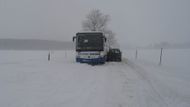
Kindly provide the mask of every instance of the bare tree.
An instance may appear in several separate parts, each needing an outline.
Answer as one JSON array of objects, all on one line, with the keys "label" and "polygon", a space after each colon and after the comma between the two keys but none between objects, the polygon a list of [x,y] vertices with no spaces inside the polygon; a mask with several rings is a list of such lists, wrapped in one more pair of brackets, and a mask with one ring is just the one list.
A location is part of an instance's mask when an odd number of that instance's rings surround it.
[{"label": "bare tree", "polygon": [[109,20],[109,16],[108,15],[104,15],[104,14],[99,11],[101,10],[92,10],[86,17],[86,18],[85,22],[84,20],[82,24],[83,30],[88,31],[104,31],[104,30],[106,27]]},{"label": "bare tree", "polygon": [[84,31],[100,31],[104,33],[106,35],[107,39],[107,40],[109,47],[115,47],[117,44],[115,37],[115,33],[107,28],[107,25],[110,19],[109,15],[106,15],[100,12],[100,10],[93,10],[86,16],[86,20],[84,22],[83,20],[82,27]]},{"label": "bare tree", "polygon": [[109,30],[104,30],[104,34],[106,35],[107,41],[108,44],[110,48],[117,47],[118,47],[117,41],[115,37],[115,33],[113,31]]}]

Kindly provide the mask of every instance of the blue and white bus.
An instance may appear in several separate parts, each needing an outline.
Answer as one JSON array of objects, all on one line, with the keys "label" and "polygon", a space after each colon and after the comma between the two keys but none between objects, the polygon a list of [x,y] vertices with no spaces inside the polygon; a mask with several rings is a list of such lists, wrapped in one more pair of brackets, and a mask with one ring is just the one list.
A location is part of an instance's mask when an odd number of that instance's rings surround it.
[{"label": "blue and white bus", "polygon": [[74,38],[73,36],[73,41],[75,41],[76,47],[76,62],[84,63],[95,64],[104,64],[106,61],[107,54],[108,50],[106,44],[106,38],[102,32],[79,32],[79,34],[78,32]]}]

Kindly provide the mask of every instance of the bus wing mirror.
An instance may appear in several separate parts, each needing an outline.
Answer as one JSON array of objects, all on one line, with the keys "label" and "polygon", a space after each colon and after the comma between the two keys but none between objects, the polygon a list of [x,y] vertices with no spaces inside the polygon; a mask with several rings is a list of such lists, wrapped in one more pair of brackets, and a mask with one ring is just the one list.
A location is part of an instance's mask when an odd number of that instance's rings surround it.
[{"label": "bus wing mirror", "polygon": [[75,41],[76,37],[74,35],[73,39],[73,43]]}]

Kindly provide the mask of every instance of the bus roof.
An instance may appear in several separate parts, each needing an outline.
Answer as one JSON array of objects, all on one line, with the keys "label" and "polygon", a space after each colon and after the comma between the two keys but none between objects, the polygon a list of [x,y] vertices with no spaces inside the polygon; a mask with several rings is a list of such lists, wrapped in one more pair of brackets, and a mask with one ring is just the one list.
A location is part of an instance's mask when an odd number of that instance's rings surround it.
[{"label": "bus roof", "polygon": [[99,33],[103,34],[103,32],[97,31],[82,31],[84,32],[79,32],[76,34],[84,34],[95,33]]}]

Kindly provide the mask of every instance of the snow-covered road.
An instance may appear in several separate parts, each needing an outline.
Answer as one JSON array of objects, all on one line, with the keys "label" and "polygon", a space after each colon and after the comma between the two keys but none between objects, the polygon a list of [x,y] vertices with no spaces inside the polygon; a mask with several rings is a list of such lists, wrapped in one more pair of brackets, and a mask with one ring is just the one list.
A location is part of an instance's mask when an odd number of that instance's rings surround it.
[{"label": "snow-covered road", "polygon": [[[135,62],[136,63],[129,61],[129,65],[133,68],[133,71],[136,71],[136,75],[137,74],[147,83],[149,87],[155,95],[154,99],[157,95],[157,97],[162,104],[167,107],[189,107],[190,105],[189,100],[190,102],[190,85],[189,81],[190,81],[189,77],[190,77],[189,72],[185,72],[181,69],[182,70],[171,68],[167,68],[148,64],[148,65],[146,64]],[[147,94],[150,95],[152,94]]]},{"label": "snow-covered road", "polygon": [[170,72],[173,70],[166,69],[161,67],[148,65],[129,60],[124,58],[123,62],[119,63],[106,63],[105,65],[91,66],[91,65],[75,63],[74,58],[74,54],[71,52],[52,52],[52,58],[50,62],[47,61],[47,52],[39,51],[34,52],[28,51],[23,52],[19,51],[14,52],[10,51],[11,52],[1,52],[0,69],[0,106],[3,107],[190,107],[190,85],[188,72],[180,75],[180,72]]}]

